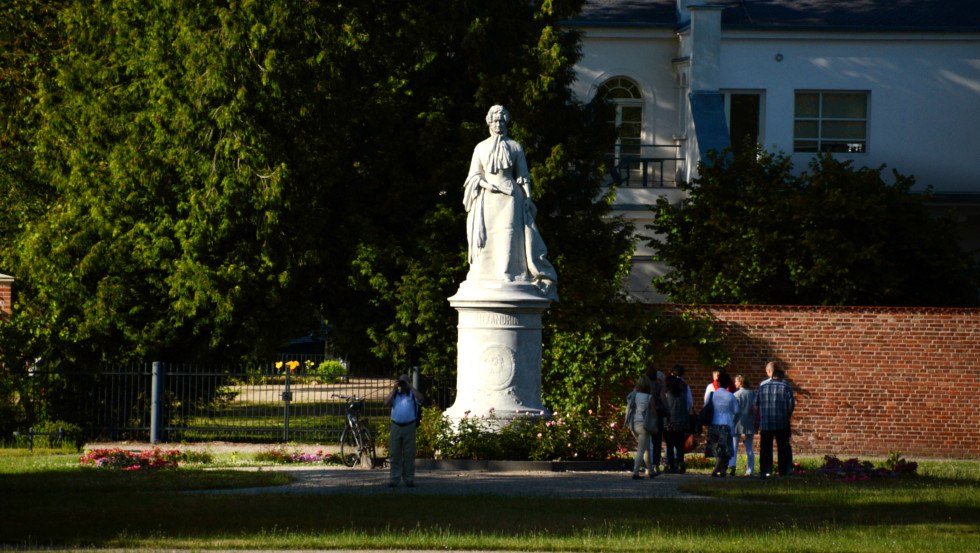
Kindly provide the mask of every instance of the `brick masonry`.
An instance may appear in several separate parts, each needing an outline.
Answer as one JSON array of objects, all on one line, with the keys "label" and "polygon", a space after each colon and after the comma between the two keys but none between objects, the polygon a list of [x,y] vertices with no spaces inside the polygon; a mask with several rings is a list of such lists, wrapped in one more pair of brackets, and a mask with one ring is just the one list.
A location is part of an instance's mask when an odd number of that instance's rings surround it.
[{"label": "brick masonry", "polygon": [[12,312],[12,288],[13,278],[6,275],[0,274],[0,317],[6,318],[10,316]]},{"label": "brick masonry", "polygon": [[[844,455],[883,455],[898,451],[907,457],[980,458],[980,309],[828,307],[808,306],[726,306],[670,307],[675,313],[688,309],[710,315],[733,356],[729,373],[743,373],[751,379],[754,388],[765,378],[764,367],[767,360],[777,360],[786,371],[798,404],[793,420],[793,444],[795,452]],[[678,350],[665,361],[667,368],[678,362],[687,368],[686,379],[694,392],[696,408],[700,408],[703,392],[711,377],[710,368],[700,364],[693,349]]]}]

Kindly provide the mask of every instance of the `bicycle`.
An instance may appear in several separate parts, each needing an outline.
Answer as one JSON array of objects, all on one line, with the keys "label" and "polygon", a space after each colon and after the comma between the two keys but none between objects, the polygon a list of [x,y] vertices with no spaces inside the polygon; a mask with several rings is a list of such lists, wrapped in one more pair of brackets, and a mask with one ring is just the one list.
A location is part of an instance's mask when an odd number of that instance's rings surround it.
[{"label": "bicycle", "polygon": [[333,397],[346,400],[346,423],[340,437],[340,455],[345,466],[352,467],[360,462],[367,455],[373,468],[376,457],[374,439],[370,428],[367,422],[359,418],[359,413],[365,407],[365,400],[354,395],[348,396],[333,394]]}]

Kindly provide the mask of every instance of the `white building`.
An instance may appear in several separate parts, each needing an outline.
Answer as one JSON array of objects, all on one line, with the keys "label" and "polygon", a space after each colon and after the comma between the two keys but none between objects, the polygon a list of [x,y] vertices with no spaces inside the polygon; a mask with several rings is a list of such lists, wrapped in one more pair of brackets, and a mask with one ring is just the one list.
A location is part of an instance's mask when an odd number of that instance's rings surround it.
[{"label": "white building", "polygon": [[[954,209],[967,230],[963,246],[980,253],[980,9],[970,0],[728,0],[700,4],[697,0],[589,0],[580,17],[566,24],[583,33],[583,56],[578,65],[577,96],[586,102],[600,93],[614,100],[621,139],[611,148],[619,163],[616,209],[634,222],[641,234],[653,215],[647,208],[661,195],[677,195],[676,182],[694,177],[698,160],[707,150],[740,143],[746,135],[769,150],[791,154],[796,169],[804,170],[816,152],[830,152],[859,166],[886,166],[916,177],[919,188],[932,187],[936,209]],[[659,270],[650,259],[651,253],[642,242],[636,253],[630,287],[632,294],[649,302],[660,299],[649,287],[650,278]]]}]

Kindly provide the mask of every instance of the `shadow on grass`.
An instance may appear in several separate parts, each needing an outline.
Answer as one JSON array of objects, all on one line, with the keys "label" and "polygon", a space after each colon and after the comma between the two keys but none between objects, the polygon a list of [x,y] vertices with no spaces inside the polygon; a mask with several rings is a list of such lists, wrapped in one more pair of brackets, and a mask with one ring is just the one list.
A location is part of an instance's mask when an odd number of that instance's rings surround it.
[{"label": "shadow on grass", "polygon": [[307,495],[275,493],[259,494],[190,494],[186,491],[285,484],[288,476],[282,473],[187,469],[152,472],[116,472],[76,469],[0,475],[0,543],[11,545],[78,545],[107,546],[118,542],[120,536],[179,536],[185,538],[261,535],[273,530],[317,534],[360,532],[372,535],[404,530],[521,536],[533,533],[556,535],[584,533],[605,535],[647,532],[661,525],[679,533],[730,532],[750,528],[760,532],[794,529],[856,528],[861,526],[962,525],[975,529],[980,519],[980,486],[977,481],[921,477],[857,483],[847,483],[820,477],[759,481],[754,479],[704,480],[684,485],[689,491],[715,499],[693,501],[684,499],[610,499],[484,496],[370,495]]}]

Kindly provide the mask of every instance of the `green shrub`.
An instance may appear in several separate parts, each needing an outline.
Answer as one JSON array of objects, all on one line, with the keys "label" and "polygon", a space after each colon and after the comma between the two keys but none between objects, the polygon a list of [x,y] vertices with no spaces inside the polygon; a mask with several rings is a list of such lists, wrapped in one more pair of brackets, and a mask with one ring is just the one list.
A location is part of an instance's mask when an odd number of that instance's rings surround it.
[{"label": "green shrub", "polygon": [[456,421],[446,418],[438,408],[425,408],[417,436],[417,453],[419,457],[455,459],[506,460],[605,460],[615,457],[626,438],[617,422],[619,413],[611,413],[601,416],[591,410],[578,414],[555,414],[552,418],[540,417],[519,418],[505,425],[492,413],[485,417],[465,417]]},{"label": "green shrub", "polygon": [[333,383],[338,381],[341,376],[347,374],[347,369],[340,361],[334,360],[327,360],[322,362],[314,367],[312,361],[305,361],[305,371],[308,376],[312,376],[324,383]]}]

